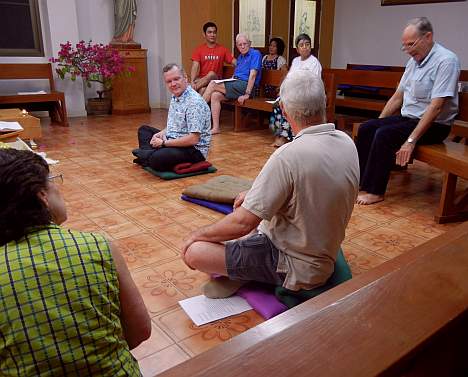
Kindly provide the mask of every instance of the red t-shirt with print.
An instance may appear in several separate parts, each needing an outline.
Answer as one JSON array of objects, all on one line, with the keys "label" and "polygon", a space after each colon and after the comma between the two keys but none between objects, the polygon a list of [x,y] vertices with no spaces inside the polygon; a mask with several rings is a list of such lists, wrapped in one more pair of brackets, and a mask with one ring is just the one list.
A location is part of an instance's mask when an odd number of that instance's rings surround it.
[{"label": "red t-shirt with print", "polygon": [[231,52],[225,47],[221,45],[217,44],[212,49],[205,44],[204,44],[197,47],[194,51],[192,55],[192,61],[200,62],[200,70],[199,77],[203,77],[207,75],[209,71],[214,71],[221,79],[223,71],[223,66],[224,62],[230,64],[233,59]]}]

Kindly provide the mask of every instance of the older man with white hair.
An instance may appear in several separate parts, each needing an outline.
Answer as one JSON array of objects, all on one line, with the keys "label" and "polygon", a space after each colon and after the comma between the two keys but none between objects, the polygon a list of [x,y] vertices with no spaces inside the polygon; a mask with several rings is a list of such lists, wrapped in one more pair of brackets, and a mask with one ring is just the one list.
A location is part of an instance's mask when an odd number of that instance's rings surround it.
[{"label": "older man with white hair", "polygon": [[208,104],[211,100],[211,108],[213,124],[212,130],[212,134],[216,134],[220,132],[219,122],[221,107],[221,102],[227,100],[233,100],[237,99],[240,104],[253,95],[254,87],[258,87],[261,79],[262,57],[261,53],[257,50],[251,48],[251,42],[246,34],[241,33],[236,36],[236,46],[240,53],[237,59],[233,77],[236,81],[230,81],[222,83],[217,83],[213,81],[208,85],[203,95],[203,97]]},{"label": "older man with white hair", "polygon": [[396,165],[405,166],[410,160],[417,145],[441,143],[450,133],[453,121],[458,111],[458,82],[460,71],[460,63],[457,55],[434,41],[432,23],[425,17],[419,17],[410,20],[403,31],[401,50],[410,56],[397,89],[393,95],[387,102],[378,119],[368,121],[359,128],[357,143],[361,172],[361,190],[357,199],[357,204],[368,205],[383,201],[392,168]]},{"label": "older man with white hair", "polygon": [[234,204],[235,211],[216,223],[192,232],[183,246],[182,255],[186,264],[191,268],[226,277],[208,282],[202,289],[208,297],[226,297],[235,292],[239,286],[248,281],[256,281],[276,285],[281,285],[290,290],[304,289],[309,290],[324,284],[333,272],[338,250],[345,235],[345,229],[350,218],[358,191],[359,177],[358,155],[353,142],[346,134],[335,129],[334,124],[326,123],[326,100],[322,79],[305,70],[298,70],[288,74],[281,86],[280,92],[282,109],[291,126],[295,136],[292,142],[284,145],[273,153],[255,180],[250,190],[239,195]]}]

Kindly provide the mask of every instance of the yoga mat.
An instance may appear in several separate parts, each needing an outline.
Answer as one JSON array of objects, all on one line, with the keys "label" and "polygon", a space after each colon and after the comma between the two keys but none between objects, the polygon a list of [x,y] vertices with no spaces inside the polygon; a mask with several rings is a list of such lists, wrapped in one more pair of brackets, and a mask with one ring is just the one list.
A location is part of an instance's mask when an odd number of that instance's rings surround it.
[{"label": "yoga mat", "polygon": [[207,170],[190,173],[180,174],[178,174],[174,172],[164,172],[156,171],[149,167],[144,167],[144,170],[148,171],[148,172],[165,180],[169,180],[182,178],[199,175],[204,174],[213,173],[217,171],[217,170],[214,166],[210,166]]},{"label": "yoga mat", "polygon": [[181,199],[216,211],[225,214],[229,214],[233,212],[233,208],[232,205],[223,203],[219,203],[200,199],[193,198],[186,195],[181,195]]}]

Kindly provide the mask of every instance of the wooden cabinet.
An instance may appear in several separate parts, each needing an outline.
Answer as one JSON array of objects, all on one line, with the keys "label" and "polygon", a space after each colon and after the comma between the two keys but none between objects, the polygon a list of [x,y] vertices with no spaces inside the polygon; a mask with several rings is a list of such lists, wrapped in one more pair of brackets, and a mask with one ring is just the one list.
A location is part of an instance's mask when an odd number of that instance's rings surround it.
[{"label": "wooden cabinet", "polygon": [[135,67],[135,72],[130,75],[121,75],[113,79],[112,104],[112,114],[129,114],[146,112],[150,112],[148,88],[147,57],[147,50],[139,48],[128,49],[122,48],[117,48],[124,59],[126,67],[131,66]]}]

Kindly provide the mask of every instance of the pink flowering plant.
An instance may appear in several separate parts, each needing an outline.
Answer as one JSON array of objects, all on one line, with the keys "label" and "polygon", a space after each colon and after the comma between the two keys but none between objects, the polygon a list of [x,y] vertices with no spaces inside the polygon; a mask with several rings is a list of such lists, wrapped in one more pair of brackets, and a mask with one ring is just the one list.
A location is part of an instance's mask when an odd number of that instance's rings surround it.
[{"label": "pink flowering plant", "polygon": [[90,41],[87,43],[81,40],[74,48],[68,40],[65,44],[60,44],[61,48],[58,54],[58,58],[51,57],[50,61],[57,64],[56,71],[60,78],[64,79],[69,76],[72,81],[75,81],[77,77],[81,76],[86,83],[88,87],[91,87],[91,82],[100,82],[103,86],[103,90],[96,91],[101,99],[103,94],[112,90],[112,78],[118,75],[123,74],[129,75],[133,72],[135,72],[135,68],[131,66],[125,67],[124,62],[118,51],[110,45],[94,44]]}]

